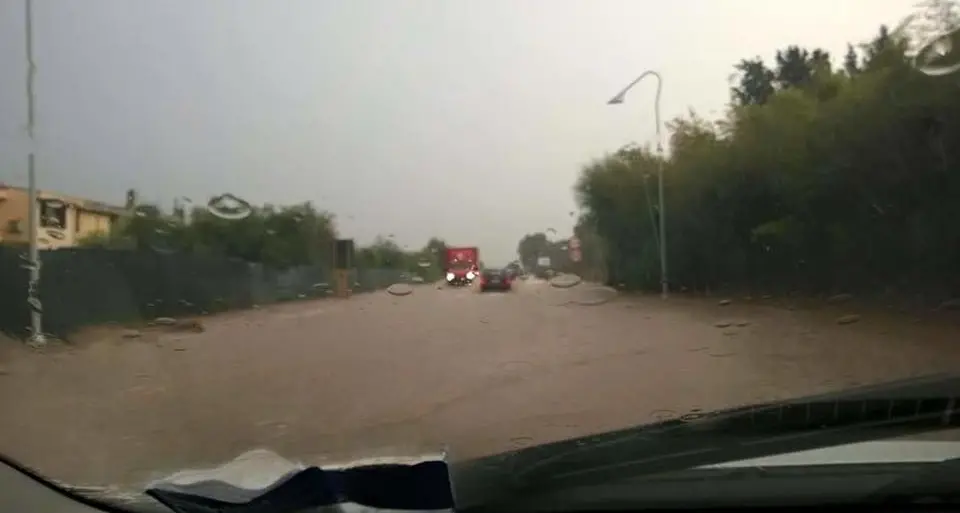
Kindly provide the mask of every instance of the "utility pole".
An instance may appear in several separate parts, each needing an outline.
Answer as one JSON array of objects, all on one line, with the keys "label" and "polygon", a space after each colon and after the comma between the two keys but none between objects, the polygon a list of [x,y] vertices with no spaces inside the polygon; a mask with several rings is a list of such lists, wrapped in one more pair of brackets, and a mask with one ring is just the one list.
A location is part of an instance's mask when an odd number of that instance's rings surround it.
[{"label": "utility pole", "polygon": [[28,341],[29,345],[40,346],[46,342],[42,329],[42,305],[39,295],[40,272],[41,264],[39,253],[38,240],[40,227],[38,194],[35,167],[35,149],[34,128],[35,124],[34,85],[36,69],[33,58],[33,43],[32,0],[25,0],[25,40],[27,75],[26,85],[27,103],[27,130],[29,146],[28,161],[28,220],[29,242],[28,261],[29,277],[27,299],[31,314],[30,323],[30,336]]}]

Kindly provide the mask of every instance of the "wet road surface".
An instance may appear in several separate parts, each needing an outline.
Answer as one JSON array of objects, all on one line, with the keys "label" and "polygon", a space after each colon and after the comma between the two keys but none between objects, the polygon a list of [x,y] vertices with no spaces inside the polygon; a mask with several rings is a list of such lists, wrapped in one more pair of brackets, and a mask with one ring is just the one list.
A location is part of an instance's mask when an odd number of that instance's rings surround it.
[{"label": "wet road surface", "polygon": [[685,413],[808,394],[960,368],[960,328],[867,316],[855,325],[837,325],[835,311],[802,312],[760,305],[717,306],[716,301],[624,297],[599,306],[578,306],[570,301],[587,295],[586,285],[565,291],[529,282],[508,295],[419,285],[411,296],[395,297],[382,292],[340,300],[319,300],[205,318],[205,333],[170,333],[127,339],[112,335],[71,348],[50,348],[39,353],[5,345],[0,355],[0,450],[58,480],[85,485],[119,484],[133,486],[182,468],[218,464],[252,448],[267,447],[283,455],[317,463],[374,455],[403,455],[448,448],[453,458],[470,457],[648,422]]}]

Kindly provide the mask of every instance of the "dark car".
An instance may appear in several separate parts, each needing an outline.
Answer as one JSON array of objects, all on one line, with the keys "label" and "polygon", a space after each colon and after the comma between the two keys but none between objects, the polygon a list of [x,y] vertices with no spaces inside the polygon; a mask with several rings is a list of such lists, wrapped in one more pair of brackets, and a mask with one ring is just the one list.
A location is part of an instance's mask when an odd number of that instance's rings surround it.
[{"label": "dark car", "polygon": [[485,292],[491,290],[510,291],[512,288],[513,278],[505,269],[485,269],[481,271],[480,280],[480,291]]}]

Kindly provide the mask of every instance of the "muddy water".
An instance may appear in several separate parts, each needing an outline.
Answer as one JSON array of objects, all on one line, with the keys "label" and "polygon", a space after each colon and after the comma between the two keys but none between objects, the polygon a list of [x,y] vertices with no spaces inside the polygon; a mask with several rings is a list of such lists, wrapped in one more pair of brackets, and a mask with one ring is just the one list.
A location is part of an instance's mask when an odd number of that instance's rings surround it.
[{"label": "muddy water", "polygon": [[206,319],[204,333],[149,334],[132,340],[101,331],[93,342],[36,353],[4,344],[0,389],[0,449],[54,477],[72,483],[134,485],[178,469],[221,463],[251,448],[268,447],[283,455],[315,461],[438,450],[447,446],[455,457],[468,457],[641,423],[695,409],[705,410],[807,394],[929,373],[960,369],[960,328],[944,319],[915,320],[886,312],[863,310],[861,322],[840,326],[835,320],[853,305],[813,311],[790,310],[740,301],[721,307],[714,300],[622,298],[601,305],[579,306],[574,300],[583,291],[552,289],[542,283],[529,283],[508,294],[478,294],[472,289],[440,289],[428,284],[401,298],[382,293],[286,305]]}]

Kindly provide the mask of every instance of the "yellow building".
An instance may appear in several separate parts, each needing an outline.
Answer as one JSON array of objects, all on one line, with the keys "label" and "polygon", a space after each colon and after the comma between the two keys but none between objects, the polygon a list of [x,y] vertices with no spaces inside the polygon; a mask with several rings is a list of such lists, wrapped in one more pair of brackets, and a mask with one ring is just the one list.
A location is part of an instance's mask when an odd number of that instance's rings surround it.
[{"label": "yellow building", "polygon": [[[40,221],[38,240],[40,249],[55,249],[76,246],[81,239],[96,233],[109,233],[118,218],[124,214],[124,208],[99,202],[42,190],[38,192]],[[27,189],[0,184],[0,243],[25,244],[29,242],[28,223],[29,216],[28,209],[29,202]]]}]

